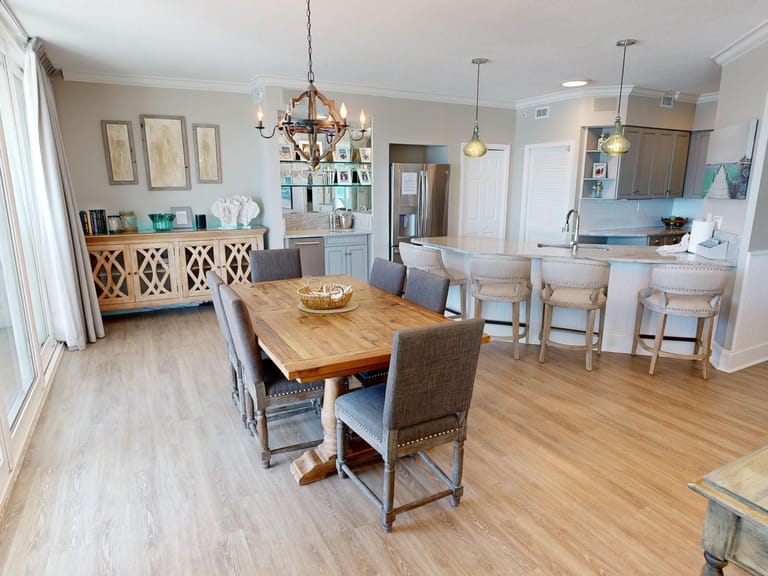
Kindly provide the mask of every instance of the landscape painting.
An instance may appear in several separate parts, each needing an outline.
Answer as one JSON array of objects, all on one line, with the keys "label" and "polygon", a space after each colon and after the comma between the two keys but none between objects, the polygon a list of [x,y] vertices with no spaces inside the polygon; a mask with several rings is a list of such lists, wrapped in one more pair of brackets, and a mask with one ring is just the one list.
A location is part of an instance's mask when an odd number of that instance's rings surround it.
[{"label": "landscape painting", "polygon": [[703,183],[702,196],[709,199],[731,199],[746,200],[757,126],[757,120],[753,119],[743,123],[716,129],[710,139]]}]

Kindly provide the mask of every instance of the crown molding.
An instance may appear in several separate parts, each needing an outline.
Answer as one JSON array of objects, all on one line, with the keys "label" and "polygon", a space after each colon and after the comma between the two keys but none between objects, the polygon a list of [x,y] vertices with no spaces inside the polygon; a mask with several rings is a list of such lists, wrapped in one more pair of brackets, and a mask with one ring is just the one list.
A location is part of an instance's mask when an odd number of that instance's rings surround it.
[{"label": "crown molding", "polygon": [[754,28],[728,46],[713,55],[712,59],[721,66],[729,64],[754,48],[762,44],[768,40],[768,20],[765,20]]},{"label": "crown molding", "polygon": [[62,70],[63,80],[80,82],[110,84],[169,89],[177,89],[235,93],[251,93],[251,85],[247,83],[224,82],[148,76],[111,74],[70,70]]},{"label": "crown molding", "polygon": [[[474,106],[475,102],[473,98],[458,98],[437,94],[400,90],[375,86],[369,86],[339,82],[326,81],[321,82],[323,92],[332,92],[381,97],[453,104],[469,105]],[[294,77],[272,76],[259,75],[250,84],[251,90],[271,86],[300,90],[306,88],[307,80],[300,80]],[[484,107],[511,109],[515,109],[515,101],[487,100],[480,99],[480,105]]]},{"label": "crown molding", "polygon": [[719,96],[719,92],[713,92],[709,93],[705,93],[700,95],[695,103],[699,104],[715,102],[718,102]]},{"label": "crown molding", "polygon": [[[554,103],[580,99],[590,97],[617,97],[619,93],[619,86],[603,86],[601,87],[590,87],[561,91],[530,98],[518,100],[515,104],[515,109],[518,110],[548,105]],[[625,95],[629,96],[635,88],[634,85],[626,85],[622,88]]]}]

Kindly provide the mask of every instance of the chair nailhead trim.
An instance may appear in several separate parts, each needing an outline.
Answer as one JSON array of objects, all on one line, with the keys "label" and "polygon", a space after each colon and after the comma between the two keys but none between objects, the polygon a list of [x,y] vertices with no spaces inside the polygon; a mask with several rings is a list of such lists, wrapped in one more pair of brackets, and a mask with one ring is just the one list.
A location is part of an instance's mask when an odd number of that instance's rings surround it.
[{"label": "chair nailhead trim", "polygon": [[406,446],[424,441],[430,439],[452,434],[456,432],[458,428],[453,429],[436,434],[434,434],[416,439],[403,443],[399,443],[398,446]]},{"label": "chair nailhead trim", "polygon": [[[298,392],[292,391],[294,392],[283,392],[279,394],[272,394],[268,395],[268,397],[273,398],[284,396],[288,396],[296,394]],[[309,387],[301,390],[301,392],[319,390],[323,387],[319,386],[315,386],[313,387]]]}]

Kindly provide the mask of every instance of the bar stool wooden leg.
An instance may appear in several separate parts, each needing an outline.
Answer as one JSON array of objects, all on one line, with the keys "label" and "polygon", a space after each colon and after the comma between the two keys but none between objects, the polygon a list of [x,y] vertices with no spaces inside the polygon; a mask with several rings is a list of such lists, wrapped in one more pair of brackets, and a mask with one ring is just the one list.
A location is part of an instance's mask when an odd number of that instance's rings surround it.
[{"label": "bar stool wooden leg", "polygon": [[597,344],[597,354],[601,355],[602,351],[603,339],[605,320],[605,308],[601,308],[598,310],[599,314],[599,330]]},{"label": "bar stool wooden leg", "polygon": [[651,359],[649,374],[653,375],[662,345],[667,315],[663,313],[659,313],[659,317],[657,327]]},{"label": "bar stool wooden leg", "polygon": [[590,310],[587,312],[586,329],[585,339],[586,357],[586,371],[592,371],[592,353],[594,345],[593,340],[594,336],[595,310]]},{"label": "bar stool wooden leg", "polygon": [[552,306],[544,304],[544,316],[542,324],[542,332],[540,338],[541,343],[540,346],[539,362],[542,363],[546,361],[546,350],[547,344],[550,334],[550,328],[552,313]]},{"label": "bar stool wooden leg", "polygon": [[693,354],[698,355],[701,351],[704,346],[705,346],[702,339],[703,330],[704,326],[705,318],[699,318],[697,321],[697,326]]},{"label": "bar stool wooden leg", "polygon": [[636,316],[633,339],[633,343],[631,351],[631,355],[635,355],[637,351],[638,344],[640,337],[640,333],[645,306],[641,303],[637,304]]},{"label": "bar stool wooden leg", "polygon": [[705,318],[706,326],[703,343],[704,348],[702,362],[703,362],[702,375],[704,380],[709,380],[709,360],[711,353],[711,344],[714,321],[714,317]]},{"label": "bar stool wooden leg", "polygon": [[519,345],[520,333],[519,326],[520,306],[520,302],[514,302],[512,306],[513,318],[513,355],[515,359],[519,359]]}]

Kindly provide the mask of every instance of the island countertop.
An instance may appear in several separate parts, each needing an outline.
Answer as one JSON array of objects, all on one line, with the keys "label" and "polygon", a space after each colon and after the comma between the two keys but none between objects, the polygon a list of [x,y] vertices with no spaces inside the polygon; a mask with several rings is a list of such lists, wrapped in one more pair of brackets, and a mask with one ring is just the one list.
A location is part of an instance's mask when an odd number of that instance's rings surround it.
[{"label": "island countertop", "polygon": [[686,252],[667,254],[659,254],[654,246],[585,244],[580,246],[574,255],[571,249],[547,246],[540,246],[536,243],[520,242],[482,237],[456,236],[413,238],[413,243],[468,255],[517,255],[531,258],[554,257],[573,257],[612,262],[630,262],[648,264],[675,264],[736,266],[733,260],[720,260],[708,259],[698,255]]}]

